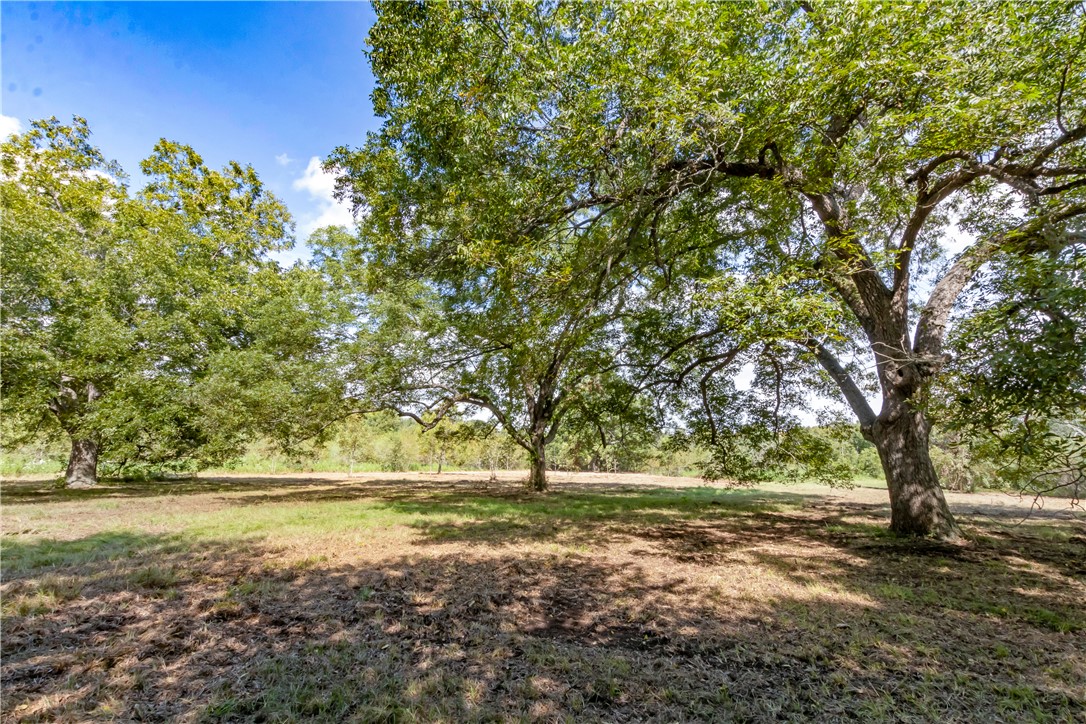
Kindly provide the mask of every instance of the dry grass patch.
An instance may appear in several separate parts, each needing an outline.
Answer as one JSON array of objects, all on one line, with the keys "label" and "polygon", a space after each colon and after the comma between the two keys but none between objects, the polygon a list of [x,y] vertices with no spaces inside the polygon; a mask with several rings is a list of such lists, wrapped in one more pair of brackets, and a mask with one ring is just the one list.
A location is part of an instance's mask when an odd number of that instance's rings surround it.
[{"label": "dry grass patch", "polygon": [[[3,718],[12,721],[158,720],[197,721],[751,720],[1075,721],[1086,716],[1086,537],[1076,521],[1038,520],[1015,526],[988,517],[965,520],[973,541],[962,548],[896,541],[883,534],[884,511],[871,503],[805,492],[651,488],[592,481],[544,495],[525,495],[510,483],[482,489],[475,480],[397,482],[384,478],[358,481],[224,481],[169,496],[168,505],[148,492],[125,497],[113,490],[74,499],[26,490],[4,512],[3,595]],[[65,534],[68,515],[82,516],[78,534]]]}]

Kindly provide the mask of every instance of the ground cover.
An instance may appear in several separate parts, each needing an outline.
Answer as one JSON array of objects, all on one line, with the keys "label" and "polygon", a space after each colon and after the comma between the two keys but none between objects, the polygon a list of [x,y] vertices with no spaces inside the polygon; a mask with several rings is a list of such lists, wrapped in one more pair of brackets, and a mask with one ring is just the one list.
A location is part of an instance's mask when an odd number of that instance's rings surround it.
[{"label": "ground cover", "polygon": [[125,483],[88,491],[61,491],[44,481],[8,481],[2,489],[2,714],[4,721],[165,720],[177,721],[768,720],[1086,721],[1086,528],[1062,500],[1023,520],[1030,502],[998,494],[948,496],[971,541],[962,547],[899,541],[884,534],[888,513],[885,490],[774,486],[742,490],[702,487],[697,480],[584,474],[555,476],[553,493],[526,495],[513,474],[491,483],[486,476],[456,473],[202,478],[165,484]]}]

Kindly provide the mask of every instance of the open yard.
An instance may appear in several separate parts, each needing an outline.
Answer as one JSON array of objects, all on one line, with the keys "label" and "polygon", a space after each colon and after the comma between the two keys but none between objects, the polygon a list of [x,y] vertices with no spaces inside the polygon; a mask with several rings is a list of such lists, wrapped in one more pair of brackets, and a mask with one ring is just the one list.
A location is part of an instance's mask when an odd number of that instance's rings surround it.
[{"label": "open yard", "polygon": [[1030,502],[995,494],[949,495],[971,541],[957,547],[893,540],[884,534],[888,513],[885,490],[782,487],[740,490],[702,487],[699,481],[638,476],[554,475],[550,494],[527,495],[514,475],[489,484],[483,474],[203,478],[162,484],[119,484],[90,491],[58,491],[46,482],[8,481],[3,488],[2,680],[4,721],[164,720],[177,721],[769,720],[950,721],[1086,721],[1086,528],[1059,500],[1023,522]]}]

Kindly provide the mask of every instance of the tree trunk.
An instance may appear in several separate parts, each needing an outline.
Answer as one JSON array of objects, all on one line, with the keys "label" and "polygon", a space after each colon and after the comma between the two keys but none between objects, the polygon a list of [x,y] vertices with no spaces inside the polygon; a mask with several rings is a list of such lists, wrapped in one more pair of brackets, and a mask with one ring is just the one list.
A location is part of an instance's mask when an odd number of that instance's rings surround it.
[{"label": "tree trunk", "polygon": [[70,456],[67,468],[65,481],[68,488],[83,488],[92,487],[97,484],[97,470],[99,447],[96,441],[88,439],[77,439],[73,438]]},{"label": "tree trunk", "polygon": [[906,400],[885,401],[884,413],[877,418],[871,429],[871,437],[878,451],[888,486],[891,503],[891,531],[897,535],[931,537],[943,540],[958,540],[961,533],[947,504],[929,453],[929,426],[922,411],[911,409]]},{"label": "tree trunk", "polygon": [[533,440],[533,449],[529,451],[530,459],[530,472],[527,486],[530,491],[537,492],[541,492],[547,490],[545,443],[542,439]]}]

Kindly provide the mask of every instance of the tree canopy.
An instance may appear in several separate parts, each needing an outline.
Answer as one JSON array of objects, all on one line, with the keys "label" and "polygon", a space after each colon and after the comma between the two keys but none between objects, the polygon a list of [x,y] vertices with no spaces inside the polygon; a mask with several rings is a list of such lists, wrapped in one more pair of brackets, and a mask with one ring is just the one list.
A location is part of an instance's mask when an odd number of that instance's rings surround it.
[{"label": "tree canopy", "polygon": [[[162,140],[141,167],[151,182],[136,195],[128,192],[123,171],[91,144],[87,121],[77,117],[69,126],[51,118],[2,144],[3,252],[3,403],[10,430],[24,433],[55,429],[72,438],[73,451],[68,472],[69,484],[94,483],[100,451],[121,467],[144,464],[168,467],[221,460],[236,453],[247,432],[274,419],[240,396],[224,397],[224,380],[261,372],[263,381],[245,386],[248,398],[272,399],[267,381],[289,370],[284,366],[318,358],[324,329],[298,322],[329,306],[330,298],[305,269],[284,273],[266,254],[292,244],[290,218],[284,206],[264,189],[252,168],[231,163],[221,172],[208,169],[193,148]],[[298,383],[334,392],[327,379],[306,379],[319,369],[311,365]],[[275,405],[287,403],[287,396],[279,395]]]},{"label": "tree canopy", "polygon": [[1004,464],[1000,474],[1033,491],[1081,485],[1086,374],[1083,259],[1086,242],[1086,20],[1082,6],[1060,2],[966,4],[962,2],[836,4],[789,0],[758,3],[466,2],[380,2],[369,37],[374,109],[384,122],[357,147],[340,146],[328,159],[340,197],[355,205],[358,232],[325,228],[312,237],[313,263],[282,270],[268,255],[293,243],[291,217],[250,168],[234,162],[215,172],[189,147],[163,139],[140,167],[150,183],[130,193],[123,172],[92,145],[86,121],[42,121],[2,145],[4,431],[56,430],[72,439],[71,483],[93,480],[100,449],[118,464],[202,464],[231,456],[256,434],[289,446],[355,414],[391,410],[428,428],[481,411],[469,434],[499,428],[529,455],[531,488],[544,489],[548,443],[596,466],[609,456],[632,458],[663,433],[712,452],[705,474],[748,481],[783,476],[836,480],[845,475],[826,430],[805,430],[797,413],[817,395],[834,397],[878,452],[889,491],[895,533],[957,537],[929,450],[932,432]]},{"label": "tree canopy", "polygon": [[554,440],[567,413],[587,404],[598,384],[614,379],[615,357],[623,341],[620,327],[639,269],[620,258],[598,259],[593,237],[604,232],[599,227],[568,224],[559,240],[544,237],[512,257],[502,245],[511,216],[494,223],[492,243],[470,250],[462,249],[458,233],[449,228],[449,209],[438,203],[419,210],[409,229],[403,225],[397,208],[389,208],[390,188],[410,184],[397,167],[374,179],[359,238],[337,233],[315,241],[322,267],[355,293],[358,324],[351,372],[352,394],[362,409],[390,409],[430,427],[454,409],[466,406],[485,411],[531,457],[533,489],[545,488],[546,445]]},{"label": "tree canopy", "polygon": [[[1063,3],[947,3],[839,5],[800,2],[653,5],[603,4],[382,3],[369,40],[377,87],[372,98],[385,125],[357,151],[342,147],[329,163],[341,171],[341,192],[394,235],[428,239],[420,247],[435,259],[466,259],[497,253],[509,267],[542,247],[562,245],[572,227],[603,230],[581,237],[600,266],[617,257],[656,272],[663,283],[735,274],[745,278],[778,276],[795,293],[820,297],[836,310],[832,324],[795,324],[780,338],[836,385],[882,458],[890,491],[895,532],[957,536],[928,454],[930,427],[922,402],[945,368],[945,329],[981,269],[1082,244],[1086,75],[1079,57],[1086,28],[1080,6]],[[866,350],[882,403],[877,413],[864,395],[865,378],[840,360],[858,349]],[[954,255],[946,242],[964,239],[965,249]]]}]

